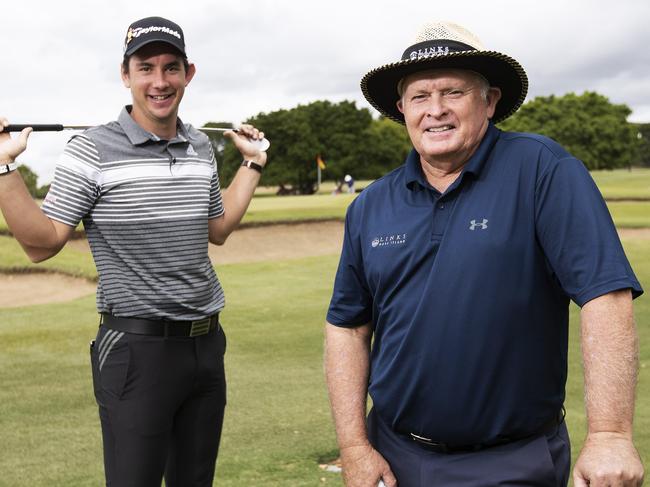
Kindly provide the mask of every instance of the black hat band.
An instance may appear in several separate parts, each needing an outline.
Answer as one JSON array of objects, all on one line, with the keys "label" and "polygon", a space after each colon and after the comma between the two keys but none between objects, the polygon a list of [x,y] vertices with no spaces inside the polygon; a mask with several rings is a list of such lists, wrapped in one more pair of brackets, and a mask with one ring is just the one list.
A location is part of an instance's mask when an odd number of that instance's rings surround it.
[{"label": "black hat band", "polygon": [[448,54],[453,52],[472,51],[476,51],[477,49],[469,45],[451,40],[440,39],[438,40],[431,40],[420,42],[411,46],[405,50],[402,56],[402,61],[434,57]]}]

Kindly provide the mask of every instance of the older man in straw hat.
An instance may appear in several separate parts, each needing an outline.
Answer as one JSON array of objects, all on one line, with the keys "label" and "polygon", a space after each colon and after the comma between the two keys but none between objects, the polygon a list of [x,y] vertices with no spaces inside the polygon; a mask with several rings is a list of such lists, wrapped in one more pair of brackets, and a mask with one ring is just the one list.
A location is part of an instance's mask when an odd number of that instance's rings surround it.
[{"label": "older man in straw hat", "polygon": [[[571,299],[580,307],[589,434],[574,470],[575,486],[641,485],[644,470],[631,438],[637,358],[632,299],[643,292],[629,265],[604,202],[583,165],[552,140],[538,135],[502,132],[493,125],[513,114],[525,99],[528,78],[519,63],[507,55],[484,49],[478,39],[464,28],[447,22],[427,25],[399,61],[370,71],[360,83],[365,96],[384,116],[405,124],[414,148],[403,165],[368,187],[349,208],[343,248],[326,325],[326,364],[328,385],[347,486],[418,486],[567,485],[571,456],[563,408],[567,367],[568,307]],[[374,406],[366,419],[366,394],[370,393]]]}]

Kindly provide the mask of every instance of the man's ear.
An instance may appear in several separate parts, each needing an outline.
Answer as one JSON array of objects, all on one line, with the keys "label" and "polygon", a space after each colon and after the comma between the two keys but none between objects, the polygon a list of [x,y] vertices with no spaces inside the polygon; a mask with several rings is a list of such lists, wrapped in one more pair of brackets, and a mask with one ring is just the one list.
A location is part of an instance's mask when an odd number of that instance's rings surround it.
[{"label": "man's ear", "polygon": [[124,71],[124,66],[121,62],[120,67],[120,72],[121,78],[123,83],[126,88],[130,88],[130,79],[128,71]]},{"label": "man's ear", "polygon": [[496,87],[490,87],[487,94],[488,114],[488,118],[491,119],[494,115],[497,104],[501,97],[501,92],[500,88]]},{"label": "man's ear", "polygon": [[398,109],[402,114],[404,113],[402,99],[400,98],[396,103],[396,105]]},{"label": "man's ear", "polygon": [[194,64],[190,63],[188,67],[187,71],[185,75],[185,86],[187,86],[190,82],[196,73],[196,68]]}]

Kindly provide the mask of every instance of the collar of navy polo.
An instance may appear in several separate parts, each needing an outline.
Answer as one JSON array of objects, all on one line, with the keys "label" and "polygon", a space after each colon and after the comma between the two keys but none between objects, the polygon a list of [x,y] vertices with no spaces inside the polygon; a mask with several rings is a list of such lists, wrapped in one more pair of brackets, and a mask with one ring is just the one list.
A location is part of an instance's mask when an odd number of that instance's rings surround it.
[{"label": "collar of navy polo", "polygon": [[[467,173],[478,177],[498,138],[500,131],[491,121],[477,149],[467,162],[460,176],[449,188],[447,192],[451,191],[458,186]],[[408,188],[412,190],[418,187],[429,189],[433,189],[426,179],[421,166],[420,156],[413,148],[406,159],[405,174],[405,183]]]}]

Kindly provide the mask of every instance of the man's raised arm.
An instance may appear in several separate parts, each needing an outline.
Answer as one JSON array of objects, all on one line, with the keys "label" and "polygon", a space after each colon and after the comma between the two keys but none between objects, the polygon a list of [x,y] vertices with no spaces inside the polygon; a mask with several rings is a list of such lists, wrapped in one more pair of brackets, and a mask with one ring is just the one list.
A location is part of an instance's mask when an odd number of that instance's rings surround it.
[{"label": "man's raised arm", "polygon": [[[34,262],[40,262],[55,255],[63,247],[74,231],[73,227],[50,219],[43,212],[29,193],[18,171],[13,169],[0,175],[0,207],[9,228],[28,256]],[[23,130],[17,138],[11,138],[10,133],[0,133],[0,166],[9,167],[26,148],[28,139],[31,129],[27,128]],[[3,127],[8,125],[8,121],[0,117],[0,123]]]},{"label": "man's raised arm", "polygon": [[236,229],[247,210],[261,177],[261,171],[267,160],[267,153],[259,150],[247,139],[263,139],[264,133],[250,125],[242,125],[238,130],[238,134],[231,130],[225,133],[226,137],[232,140],[244,159],[254,164],[246,168],[240,168],[229,186],[223,193],[224,214],[217,218],[209,219],[209,239],[212,244],[222,245],[231,233]]}]

